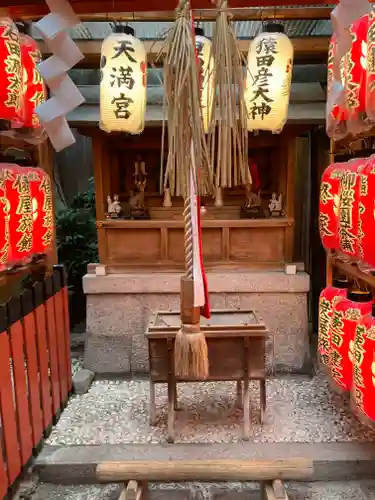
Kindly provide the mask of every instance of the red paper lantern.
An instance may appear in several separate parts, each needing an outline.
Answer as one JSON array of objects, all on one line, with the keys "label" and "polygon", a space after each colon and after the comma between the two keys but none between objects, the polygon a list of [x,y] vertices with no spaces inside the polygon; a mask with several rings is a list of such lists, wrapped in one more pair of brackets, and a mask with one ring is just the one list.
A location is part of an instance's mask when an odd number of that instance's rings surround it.
[{"label": "red paper lantern", "polygon": [[10,212],[9,230],[10,246],[9,259],[10,266],[27,261],[31,256],[33,252],[33,223],[32,204],[29,180],[26,170],[16,165],[10,164],[0,164],[5,185]]},{"label": "red paper lantern", "polygon": [[346,280],[335,280],[332,286],[327,287],[321,292],[319,300],[319,315],[318,338],[318,349],[323,366],[329,368],[331,363],[330,361],[331,355],[331,324],[334,311],[338,302],[347,296],[347,290],[349,286],[349,282]]},{"label": "red paper lantern", "polygon": [[0,120],[4,120],[18,127],[22,126],[22,108],[23,104],[22,95],[22,74],[21,55],[19,33],[14,23],[9,18],[0,18]]},{"label": "red paper lantern", "polygon": [[354,340],[353,355],[353,385],[351,397],[359,416],[368,421],[375,422],[375,308],[373,305],[372,313],[364,316],[361,321],[356,327]]},{"label": "red paper lantern", "polygon": [[[327,95],[331,95],[334,79],[334,62],[336,57],[337,51],[337,39],[336,35],[333,35],[330,40],[328,52],[327,75]],[[344,122],[347,117],[347,111],[345,108],[341,108],[338,104],[334,104],[331,111],[331,115],[334,120]],[[340,72],[343,79],[345,73],[344,68],[344,62],[345,64],[344,57],[340,63]]]},{"label": "red paper lantern", "polygon": [[320,194],[319,219],[319,230],[322,243],[325,249],[338,251],[340,246],[339,241],[339,204],[340,182],[342,176],[344,172],[344,168],[346,164],[340,163],[329,166],[323,173],[321,181]]},{"label": "red paper lantern", "polygon": [[339,205],[339,232],[340,252],[345,255],[355,259],[359,258],[358,232],[359,214],[359,202],[360,180],[360,175],[366,164],[366,159],[361,158],[349,161],[345,166],[344,171],[340,182]]},{"label": "red paper lantern", "polygon": [[368,14],[351,25],[350,30],[352,41],[351,48],[345,56],[345,93],[348,116],[347,117],[349,131],[356,133],[360,132],[365,125],[366,119],[366,87],[367,79],[366,75],[367,65],[367,46]]},{"label": "red paper lantern", "polygon": [[344,299],[337,303],[332,319],[331,334],[331,376],[335,388],[340,391],[348,391],[352,388],[353,360],[353,343],[356,326],[361,320],[363,316],[371,312],[372,306],[372,294],[359,290],[354,290],[348,293],[348,298]]},{"label": "red paper lantern", "polygon": [[358,229],[358,246],[361,263],[366,266],[375,267],[375,156],[373,155],[368,159],[366,164],[360,174],[359,214]]},{"label": "red paper lantern", "polygon": [[368,27],[367,50],[368,57],[367,58],[367,74],[366,97],[366,114],[373,123],[375,120],[375,54],[375,10],[372,8],[369,17]]},{"label": "red paper lantern", "polygon": [[40,123],[38,115],[35,112],[36,107],[46,100],[46,89],[42,77],[37,69],[37,65],[42,59],[40,50],[36,42],[29,36],[22,34],[20,38],[23,72],[23,100],[24,104],[23,111],[23,127],[40,128]]},{"label": "red paper lantern", "polygon": [[33,252],[41,254],[45,253],[51,245],[53,237],[53,211],[52,188],[51,181],[49,175],[41,169],[37,168],[28,168],[27,170],[30,186],[32,202],[33,228]]},{"label": "red paper lantern", "polygon": [[9,231],[10,209],[10,205],[8,201],[6,191],[3,173],[0,169],[0,270],[4,269],[8,261],[9,250],[10,246]]}]

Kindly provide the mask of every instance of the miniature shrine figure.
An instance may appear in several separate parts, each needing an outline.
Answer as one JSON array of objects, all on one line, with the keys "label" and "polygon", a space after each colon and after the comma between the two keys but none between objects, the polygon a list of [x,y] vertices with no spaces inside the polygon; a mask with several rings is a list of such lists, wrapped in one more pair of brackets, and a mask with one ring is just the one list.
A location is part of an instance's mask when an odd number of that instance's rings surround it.
[{"label": "miniature shrine figure", "polygon": [[280,194],[277,198],[277,194],[273,191],[272,196],[270,202],[268,206],[269,210],[271,216],[281,216],[286,214],[283,210],[282,201],[282,194]]},{"label": "miniature shrine figure", "polygon": [[241,215],[242,218],[264,218],[265,216],[262,206],[262,201],[259,189],[257,193],[256,193],[251,190],[252,184],[247,184],[249,185],[245,185],[246,195],[246,199],[244,207],[242,208]]},{"label": "miniature shrine figure", "polygon": [[131,208],[131,217],[137,219],[150,219],[148,211],[145,207],[145,191],[147,184],[147,175],[145,162],[143,162],[140,155],[137,155],[136,161],[134,167],[134,179],[135,185],[139,192],[135,194],[131,191],[129,203]]},{"label": "miniature shrine figure", "polygon": [[119,198],[117,194],[115,194],[113,198],[113,202],[110,196],[107,197],[108,213],[109,218],[118,218],[122,210],[119,200]]}]

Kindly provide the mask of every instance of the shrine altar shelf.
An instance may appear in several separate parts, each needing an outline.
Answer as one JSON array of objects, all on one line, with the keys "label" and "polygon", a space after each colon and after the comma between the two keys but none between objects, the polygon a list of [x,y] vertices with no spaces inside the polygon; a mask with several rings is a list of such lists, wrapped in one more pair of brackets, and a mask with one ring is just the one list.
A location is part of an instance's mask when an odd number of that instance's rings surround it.
[{"label": "shrine altar shelf", "polygon": [[[83,280],[87,301],[87,327],[88,337],[84,365],[98,373],[149,372],[149,356],[146,332],[150,318],[159,311],[178,311],[180,302],[180,278],[184,268],[182,197],[160,193],[161,126],[146,127],[140,136],[125,136],[114,133],[107,134],[95,128],[80,128],[80,132],[92,138],[96,198],[99,262],[90,264]],[[300,238],[300,228],[296,226],[294,210],[299,189],[295,184],[295,171],[298,163],[303,169],[307,154],[301,152],[298,136],[309,127],[289,125],[280,135],[262,133],[248,141],[252,167],[252,194],[250,198],[245,187],[223,189],[219,196],[203,196],[201,209],[203,252],[210,296],[210,304],[213,309],[252,310],[260,317],[265,319],[270,336],[266,341],[266,367],[282,371],[302,370],[308,360],[309,346],[308,336],[307,299],[310,281],[303,264],[294,261],[295,240]]]}]

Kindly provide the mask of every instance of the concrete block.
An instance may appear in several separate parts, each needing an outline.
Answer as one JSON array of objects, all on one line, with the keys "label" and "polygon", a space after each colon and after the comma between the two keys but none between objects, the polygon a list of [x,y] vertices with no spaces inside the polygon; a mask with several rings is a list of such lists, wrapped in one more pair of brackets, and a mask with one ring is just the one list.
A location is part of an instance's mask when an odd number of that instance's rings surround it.
[{"label": "concrete block", "polygon": [[85,394],[88,391],[95,376],[94,372],[91,371],[87,369],[80,369],[73,377],[73,384],[74,392],[79,395]]}]

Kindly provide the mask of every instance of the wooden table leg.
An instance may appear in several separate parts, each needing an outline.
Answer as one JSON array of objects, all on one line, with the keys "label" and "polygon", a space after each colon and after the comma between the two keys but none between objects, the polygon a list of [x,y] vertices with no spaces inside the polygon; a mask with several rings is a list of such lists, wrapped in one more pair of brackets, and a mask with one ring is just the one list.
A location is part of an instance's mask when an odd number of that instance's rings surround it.
[{"label": "wooden table leg", "polygon": [[151,427],[156,425],[156,416],[155,397],[155,385],[150,379],[150,405],[149,409],[150,413],[150,423]]},{"label": "wooden table leg", "polygon": [[261,379],[260,382],[260,423],[263,424],[265,412],[266,412],[266,379]]},{"label": "wooden table leg", "polygon": [[251,412],[250,405],[249,382],[249,339],[244,337],[244,384],[243,403],[244,425],[244,434],[243,438],[245,441],[249,440],[250,430]]},{"label": "wooden table leg", "polygon": [[175,415],[174,411],[175,403],[175,396],[176,388],[174,372],[174,347],[172,338],[167,340],[168,354],[168,435],[167,440],[170,444],[174,442],[174,431]]},{"label": "wooden table leg", "polygon": [[239,379],[236,383],[236,408],[238,408],[242,409],[243,407],[243,400],[242,385],[242,381],[240,380]]}]

